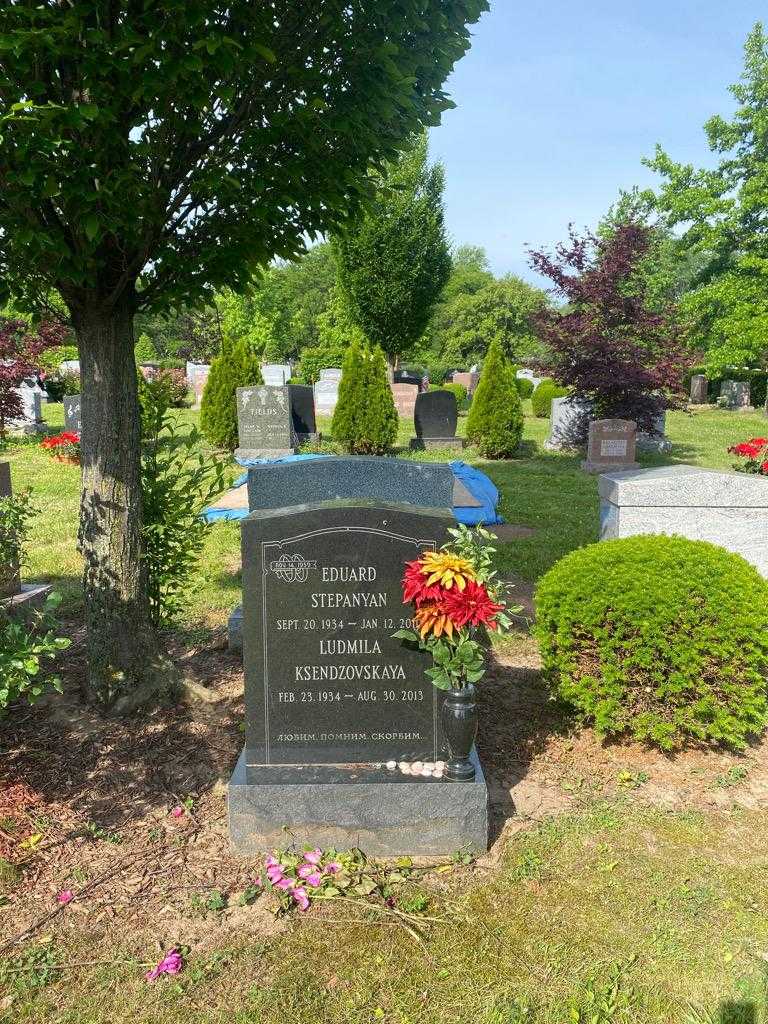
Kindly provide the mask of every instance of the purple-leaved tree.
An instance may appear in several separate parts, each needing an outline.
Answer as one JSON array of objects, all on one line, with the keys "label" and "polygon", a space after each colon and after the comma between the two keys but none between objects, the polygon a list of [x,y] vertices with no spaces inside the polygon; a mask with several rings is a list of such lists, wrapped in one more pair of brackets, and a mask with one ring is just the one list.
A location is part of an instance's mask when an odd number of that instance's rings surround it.
[{"label": "purple-leaved tree", "polygon": [[651,245],[653,228],[631,222],[619,224],[609,237],[599,238],[589,233],[579,236],[571,229],[569,242],[559,245],[553,255],[542,251],[530,251],[531,267],[554,283],[553,293],[564,301],[565,306],[543,308],[534,319],[538,334],[549,350],[545,368],[557,382],[572,389],[573,394],[592,403],[596,418],[623,418],[636,420],[639,430],[652,432],[657,418],[663,411],[682,405],[683,377],[692,360],[684,345],[682,328],[676,321],[673,306],[660,311],[649,308],[646,279],[640,272],[641,263]]}]

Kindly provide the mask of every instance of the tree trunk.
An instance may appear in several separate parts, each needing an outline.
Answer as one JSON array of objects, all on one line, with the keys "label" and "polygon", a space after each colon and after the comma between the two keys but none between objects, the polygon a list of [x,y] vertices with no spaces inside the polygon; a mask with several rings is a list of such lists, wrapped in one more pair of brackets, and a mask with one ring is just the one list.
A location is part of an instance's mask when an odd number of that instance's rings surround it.
[{"label": "tree trunk", "polygon": [[149,610],[141,550],[140,420],[133,333],[134,295],[132,291],[106,312],[97,302],[90,302],[74,316],[80,357],[82,434],[81,455],[83,475],[79,542],[85,562],[84,581],[88,658],[86,696],[123,714],[147,700],[158,688],[166,668],[159,656],[155,635],[149,624]]}]

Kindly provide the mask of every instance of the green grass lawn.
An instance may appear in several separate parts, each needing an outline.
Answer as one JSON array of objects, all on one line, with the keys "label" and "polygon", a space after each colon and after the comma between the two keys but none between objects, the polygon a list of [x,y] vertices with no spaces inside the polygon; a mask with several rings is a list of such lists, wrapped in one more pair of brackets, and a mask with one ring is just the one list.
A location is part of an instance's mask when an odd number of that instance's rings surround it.
[{"label": "green grass lawn", "polygon": [[[81,942],[67,947],[54,943],[32,946],[38,967],[25,970],[22,960],[9,961],[0,976],[0,996],[12,997],[7,1021],[103,1024],[129,1020],[138,1024],[464,1024],[760,1024],[767,1016],[768,897],[765,885],[765,813],[710,815],[642,810],[626,805],[597,804],[545,823],[510,842],[501,864],[492,870],[427,879],[423,890],[429,901],[424,915],[433,918],[422,943],[394,924],[343,903],[312,912],[284,933],[248,941],[245,915],[242,941],[191,954],[185,973],[149,986],[144,981],[140,954],[118,934],[103,936],[98,958]],[[85,966],[56,972],[46,965],[71,963]]]},{"label": "green grass lawn", "polygon": [[[532,418],[528,401],[525,428],[519,457],[506,462],[485,462],[469,447],[462,456],[489,474],[501,492],[500,510],[507,521],[535,528],[536,535],[500,546],[499,567],[533,582],[566,552],[598,539],[597,479],[580,471],[580,456],[547,452],[542,446],[548,432],[548,420]],[[40,513],[33,525],[26,575],[30,578],[59,581],[70,601],[78,601],[80,560],[76,550],[79,468],[53,462],[33,439],[11,444],[2,457],[11,461],[15,489],[31,487]],[[645,466],[682,462],[722,469],[731,467],[728,445],[768,430],[768,422],[762,414],[737,414],[714,409],[690,415],[679,411],[668,415],[668,433],[674,445],[669,456],[639,456]],[[209,531],[196,580],[191,587],[187,626],[193,628],[196,623],[209,627],[222,624],[239,596],[239,527],[235,524],[218,524]],[[407,458],[437,461],[456,457],[457,453],[402,453]],[[44,406],[46,420],[57,427],[63,423],[62,405]],[[405,449],[413,432],[411,424],[401,419],[397,445]],[[185,420],[196,423],[199,413],[190,410],[180,414]],[[330,431],[330,420],[320,420],[319,427],[327,437]],[[464,434],[466,417],[460,418],[458,434]]]}]

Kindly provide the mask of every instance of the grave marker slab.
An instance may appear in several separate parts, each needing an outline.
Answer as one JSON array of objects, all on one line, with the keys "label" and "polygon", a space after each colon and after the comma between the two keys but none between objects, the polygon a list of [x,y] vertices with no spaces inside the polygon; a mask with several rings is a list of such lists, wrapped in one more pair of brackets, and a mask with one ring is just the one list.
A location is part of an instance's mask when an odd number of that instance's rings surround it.
[{"label": "grave marker slab", "polygon": [[265,385],[280,387],[286,384],[292,375],[292,367],[288,364],[262,364],[260,368],[263,380]]},{"label": "grave marker slab", "polygon": [[422,393],[417,396],[414,413],[414,425],[416,436],[410,443],[411,449],[446,448],[464,448],[464,439],[456,437],[456,428],[458,420],[458,411],[456,397],[450,392],[441,389]]},{"label": "grave marker slab", "polygon": [[719,404],[724,408],[734,410],[751,408],[751,386],[749,381],[724,380],[721,385]]},{"label": "grave marker slab", "polygon": [[319,379],[322,381],[333,381],[340,382],[343,375],[343,370],[340,368],[325,368],[320,371]]},{"label": "grave marker slab", "polygon": [[287,506],[341,499],[373,499],[432,508],[451,508],[453,504],[454,473],[447,463],[424,463],[401,459],[364,456],[343,456],[299,461],[291,463],[260,464],[249,468],[248,475],[249,508],[253,510],[283,508]]},{"label": "grave marker slab", "polygon": [[247,459],[252,458],[275,457],[294,453],[298,446],[316,436],[316,428],[313,392],[311,387],[296,385],[277,387],[260,385],[254,387],[237,389],[238,430],[240,447],[236,453],[236,458]]},{"label": "grave marker slab", "polygon": [[586,460],[582,461],[582,469],[590,473],[613,472],[640,468],[635,459],[637,428],[635,421],[618,419],[604,419],[590,422],[589,435]]},{"label": "grave marker slab", "polygon": [[480,375],[477,371],[469,371],[467,372],[455,372],[451,379],[453,383],[461,384],[466,390],[468,395],[471,397],[476,389]]},{"label": "grave marker slab", "polygon": [[419,388],[416,384],[400,383],[394,383],[390,385],[398,415],[407,418],[413,417],[415,410],[416,400],[419,393]]},{"label": "grave marker slab", "polygon": [[316,414],[332,415],[338,402],[339,388],[339,380],[332,378],[322,378],[315,383],[313,388]]},{"label": "grave marker slab", "polygon": [[577,447],[586,425],[585,421],[592,416],[592,408],[591,404],[570,396],[553,399],[551,408],[550,429],[549,438],[544,442],[544,447],[549,450],[558,450]]},{"label": "grave marker slab", "polygon": [[244,606],[243,633],[246,701],[245,749],[229,787],[230,831],[234,845],[246,854],[279,846],[286,825],[296,841],[341,848],[357,844],[373,854],[448,852],[466,843],[480,849],[487,844],[487,794],[482,772],[474,783],[453,783],[432,777],[400,776],[384,768],[387,761],[438,761],[445,755],[439,715],[442,695],[423,672],[431,660],[391,634],[410,621],[408,607],[402,604],[401,578],[406,562],[443,545],[454,520],[447,509],[423,509],[379,502],[340,501],[251,513],[242,523]]},{"label": "grave marker slab", "polygon": [[10,433],[28,435],[42,432],[44,428],[42,413],[42,399],[43,389],[36,384],[23,383],[15,390],[21,399],[22,409],[21,418],[9,420],[7,425]]},{"label": "grave marker slab", "polygon": [[605,474],[599,480],[601,540],[644,534],[675,534],[696,540],[706,540],[739,554],[758,568],[762,575],[768,577],[768,480],[757,475],[718,472],[687,465],[676,465],[636,471]]},{"label": "grave marker slab", "polygon": [[71,395],[63,397],[64,413],[64,427],[66,431],[73,432],[81,434],[81,395]]},{"label": "grave marker slab", "polygon": [[691,404],[707,404],[708,400],[708,381],[706,376],[702,374],[697,374],[692,376],[690,390],[690,400]]}]

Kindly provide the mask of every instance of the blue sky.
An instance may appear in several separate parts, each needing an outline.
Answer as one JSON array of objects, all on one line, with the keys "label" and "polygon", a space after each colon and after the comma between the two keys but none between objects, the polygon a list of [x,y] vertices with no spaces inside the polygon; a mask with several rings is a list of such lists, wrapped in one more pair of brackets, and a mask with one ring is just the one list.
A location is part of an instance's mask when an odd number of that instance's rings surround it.
[{"label": "blue sky", "polygon": [[568,223],[593,227],[624,187],[653,185],[659,179],[640,164],[643,156],[652,156],[657,141],[676,159],[701,165],[712,163],[702,126],[713,113],[729,114],[734,104],[727,87],[741,76],[744,40],[755,22],[768,16],[762,5],[742,0],[550,0],[491,0],[491,10],[476,27],[473,46],[447,84],[457,108],[444,114],[442,125],[431,133],[432,156],[442,159],[447,169],[446,218],[453,241],[485,246],[495,273],[511,272],[536,281],[526,262],[527,244],[550,247],[566,236]]}]

